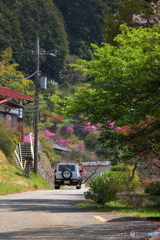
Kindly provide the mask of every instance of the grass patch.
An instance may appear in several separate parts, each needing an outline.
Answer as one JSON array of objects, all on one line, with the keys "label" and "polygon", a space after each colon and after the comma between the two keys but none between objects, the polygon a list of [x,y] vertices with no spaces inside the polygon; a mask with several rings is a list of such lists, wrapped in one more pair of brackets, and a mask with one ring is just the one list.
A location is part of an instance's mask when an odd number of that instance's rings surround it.
[{"label": "grass patch", "polygon": [[[125,215],[140,217],[160,217],[160,200],[159,196],[150,196],[144,195],[143,198],[143,203],[139,206],[132,206],[132,205],[128,203],[124,203],[124,199],[120,197],[116,201],[111,201],[111,202],[104,205],[97,204],[93,201],[89,200],[83,201],[76,205],[76,206],[80,208],[84,208],[101,211],[106,212],[110,212],[119,213]],[[141,197],[142,199],[142,196],[138,196]]]},{"label": "grass patch", "polygon": [[40,189],[47,188],[54,188],[48,184],[45,179],[38,175],[36,175],[32,170],[30,173],[30,178],[25,178],[27,177],[23,176],[23,170],[6,161],[5,156],[4,157],[1,153],[0,158],[0,195],[2,195],[10,193],[19,192],[23,191]]}]

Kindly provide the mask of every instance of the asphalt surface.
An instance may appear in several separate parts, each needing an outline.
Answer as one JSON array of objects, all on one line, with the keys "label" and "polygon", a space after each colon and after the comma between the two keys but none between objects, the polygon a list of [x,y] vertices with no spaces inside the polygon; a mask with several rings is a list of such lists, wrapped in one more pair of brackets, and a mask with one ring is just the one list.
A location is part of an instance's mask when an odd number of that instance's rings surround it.
[{"label": "asphalt surface", "polygon": [[[131,231],[151,232],[157,229],[158,227],[157,223],[150,222],[145,219],[138,218],[121,215],[118,214],[95,211],[84,209],[80,209],[74,206],[79,202],[84,199],[84,193],[87,189],[83,188],[77,191],[74,187],[70,188],[67,187],[59,190],[52,189],[48,190],[42,190],[26,192],[15,194],[11,194],[3,196],[0,196],[0,239],[17,239],[52,240],[50,239],[59,240],[78,240],[76,239],[87,240],[107,239],[112,240],[130,240],[134,238],[131,235]],[[149,239],[148,237],[142,236],[137,236],[133,239]]]}]

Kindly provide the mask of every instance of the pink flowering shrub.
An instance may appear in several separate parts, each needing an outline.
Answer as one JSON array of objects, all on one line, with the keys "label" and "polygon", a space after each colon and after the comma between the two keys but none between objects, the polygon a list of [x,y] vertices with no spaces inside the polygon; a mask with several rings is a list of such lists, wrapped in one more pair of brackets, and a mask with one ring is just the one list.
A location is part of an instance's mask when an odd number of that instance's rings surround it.
[{"label": "pink flowering shrub", "polygon": [[79,174],[83,177],[85,177],[87,175],[87,171],[81,166],[78,166],[79,171],[81,170],[83,171]]},{"label": "pink flowering shrub", "polygon": [[74,144],[73,148],[74,148],[75,151],[84,152],[85,150],[85,146],[84,142],[80,142],[79,144]]},{"label": "pink flowering shrub", "polygon": [[26,142],[30,142],[30,135],[26,135],[25,137],[24,135],[23,141]]},{"label": "pink flowering shrub", "polygon": [[110,120],[111,121],[107,121],[106,126],[114,126],[115,122],[113,122]]},{"label": "pink flowering shrub", "polygon": [[74,125],[71,125],[66,128],[66,133],[70,133],[74,132]]},{"label": "pink flowering shrub", "polygon": [[85,132],[96,131],[97,129],[97,127],[93,125],[88,126],[84,127],[83,132]]},{"label": "pink flowering shrub", "polygon": [[55,136],[55,134],[46,129],[43,133],[44,133],[44,135],[48,137]]},{"label": "pink flowering shrub", "polygon": [[72,145],[72,141],[70,140],[68,140],[62,137],[58,140],[58,144],[59,144],[67,148],[68,148],[71,143]]},{"label": "pink flowering shrub", "polygon": [[99,128],[104,126],[105,127],[113,127],[115,124],[115,122],[110,120],[105,123],[107,124],[96,123],[98,124],[92,125],[91,126],[91,122],[88,122],[85,120],[89,119],[87,117],[82,119],[87,122],[83,122],[83,127],[84,125],[83,130],[83,132],[87,132],[96,131],[98,127]]}]

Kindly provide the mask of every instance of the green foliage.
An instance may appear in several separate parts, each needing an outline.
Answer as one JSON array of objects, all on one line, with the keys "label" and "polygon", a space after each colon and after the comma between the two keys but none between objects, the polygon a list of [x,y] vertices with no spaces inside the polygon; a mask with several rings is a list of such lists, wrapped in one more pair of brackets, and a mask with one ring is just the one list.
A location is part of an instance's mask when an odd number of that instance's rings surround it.
[{"label": "green foliage", "polygon": [[54,0],[54,2],[62,13],[66,26],[67,32],[69,36],[70,44],[71,54],[80,56],[83,58],[87,59],[90,57],[91,53],[90,48],[87,46],[91,43],[96,43],[100,44],[102,40],[102,37],[101,30],[104,23],[104,18],[106,10],[107,5],[112,5],[109,0],[90,1],[78,0],[79,1],[71,0],[70,1],[64,0]]},{"label": "green foliage", "polygon": [[43,151],[46,155],[49,159],[50,157],[50,151],[47,149],[43,149]]},{"label": "green foliage", "polygon": [[[157,79],[159,76],[160,69],[157,61],[160,59],[160,49],[159,44],[160,26],[156,25],[152,28],[149,29],[145,28],[140,28],[136,29],[127,27],[126,25],[121,25],[121,32],[123,32],[114,39],[117,41],[118,47],[114,47],[108,44],[105,44],[101,47],[93,45],[95,58],[93,61],[79,60],[78,59],[77,64],[71,64],[75,66],[75,70],[81,71],[83,75],[87,75],[93,79],[90,83],[86,85],[86,90],[83,89],[76,93],[74,98],[68,102],[69,104],[66,109],[69,114],[85,114],[94,123],[99,123],[97,122],[106,123],[106,112],[108,120],[112,119],[118,121],[117,124],[134,124],[145,118],[149,115],[159,117],[159,111],[156,110],[159,108],[159,89],[156,85]],[[157,94],[155,99],[152,94]]]},{"label": "green foliage", "polygon": [[90,199],[96,202],[96,203],[105,204],[106,202],[110,202],[112,200],[116,198],[117,193],[125,192],[130,193],[134,191],[139,187],[140,183],[138,180],[135,180],[129,181],[129,176],[121,172],[115,171],[111,171],[109,172],[105,172],[99,175],[95,178],[89,183],[89,189],[86,193],[85,191],[85,197],[86,199]]},{"label": "green foliage", "polygon": [[42,136],[39,136],[39,139],[44,148],[45,149],[49,151],[52,149],[52,146],[50,142],[49,143],[49,139],[48,141],[44,135],[40,135]]},{"label": "green foliage", "polygon": [[6,164],[4,163],[0,166],[2,166],[0,170],[1,178],[0,191],[0,195],[2,194],[6,194],[11,193],[24,191],[32,189],[51,188],[51,186],[47,183],[45,179],[38,175],[36,175],[32,170],[30,173],[30,178],[25,178],[23,175],[22,170],[18,169],[14,166],[11,164]]},{"label": "green foliage", "polygon": [[130,170],[130,166],[122,164],[118,164],[120,165],[113,166],[112,165],[110,170],[113,171],[127,172],[131,171]]},{"label": "green foliage", "polygon": [[[79,203],[78,205],[77,203],[77,207],[84,208],[92,209],[97,211],[97,207],[98,207],[98,211],[106,212],[106,213],[110,212],[117,213],[124,215],[126,215],[138,217],[160,217],[160,199],[158,196],[138,195],[132,195],[134,196],[129,196],[133,198],[131,204],[129,199],[128,197],[129,202],[125,201],[128,200],[123,198],[127,196],[122,197],[120,196],[117,197],[116,201],[112,201],[102,206],[96,204],[92,201],[87,200]],[[138,206],[138,201],[141,204],[139,205]]]},{"label": "green foliage", "polygon": [[140,182],[139,175],[137,171],[134,171],[134,175],[133,178],[131,178],[133,170],[133,167],[132,167],[128,165],[122,164],[118,164],[120,165],[111,166],[111,172],[116,172],[114,173],[122,174],[124,175],[124,179],[123,179],[121,187],[122,187],[122,188],[121,192],[122,191],[129,193],[133,192],[139,188],[141,183]]},{"label": "green foliage", "polygon": [[92,131],[88,133],[85,138],[85,143],[87,147],[93,147],[93,144],[94,146],[97,142],[100,135],[100,132],[98,131]]},{"label": "green foliage", "polygon": [[150,27],[154,24],[157,24],[157,20],[159,17],[157,11],[157,1],[154,1],[155,7],[151,4],[151,1],[137,0],[121,0],[119,1],[114,1],[114,7],[111,12],[109,12],[106,16],[105,23],[103,27],[103,41],[104,41],[111,44],[117,44],[114,40],[115,37],[120,33],[120,29],[119,28],[121,24],[125,23],[129,26],[134,27],[144,26],[142,27]]},{"label": "green foliage", "polygon": [[54,166],[54,163],[56,163],[62,159],[62,156],[54,151],[51,151],[50,154],[50,158],[49,158],[51,162],[52,165],[52,162]]},{"label": "green foliage", "polygon": [[[14,131],[9,127],[2,121],[0,121],[0,150],[5,154],[7,158],[11,160],[13,158],[15,147],[16,149],[16,144],[18,140],[16,134],[16,132],[14,135]],[[18,136],[19,138],[19,135]]]},{"label": "green foliage", "polygon": [[[13,52],[11,48],[10,47],[3,51],[2,52],[0,56],[1,61],[0,64],[0,75],[3,75],[1,76],[0,77],[1,80],[0,85],[2,86],[9,87],[15,89],[15,90],[28,95],[32,95],[33,97],[34,93],[33,91],[34,89],[34,84],[31,80],[25,79],[25,78],[22,72],[18,71],[17,69],[19,66],[19,64],[15,63],[13,63]],[[18,79],[18,81],[13,80],[15,79]],[[24,80],[21,80],[22,79]]]},{"label": "green foliage", "polygon": [[[159,121],[160,113],[159,109],[160,95],[159,81],[160,67],[159,63],[160,57],[160,25],[155,25],[151,28],[135,28],[127,27],[125,24],[120,27],[121,33],[114,39],[117,43],[117,46],[113,46],[104,43],[101,47],[92,44],[94,51],[94,60],[90,61],[82,60],[78,60],[76,64],[71,65],[76,70],[82,72],[82,75],[87,76],[92,80],[87,84],[85,90],[84,88],[80,90],[71,98],[65,99],[63,107],[64,112],[69,116],[86,116],[88,121],[94,124],[100,123],[105,125],[107,120],[111,120],[115,122],[114,129],[107,129],[107,126],[101,137],[101,141],[113,148],[116,144],[121,152],[124,161],[134,161],[136,155],[137,161],[141,161],[142,157],[140,153],[151,148],[148,140],[150,139],[155,140],[155,131],[159,131]],[[128,126],[132,126],[133,131],[124,135],[117,131],[115,131],[117,127]],[[148,116],[152,116],[154,121],[148,121]],[[143,138],[147,140],[145,145]],[[146,120],[145,129],[143,127]],[[133,128],[137,126],[137,130]],[[131,140],[133,144],[129,144]]]},{"label": "green foliage", "polygon": [[111,192],[110,186],[108,185],[107,176],[108,175],[104,174],[102,175],[98,175],[89,185],[90,189],[86,192],[84,193],[85,199],[90,199],[94,201],[99,204],[105,204],[105,203],[110,201],[114,199],[115,198],[115,194]]},{"label": "green foliage", "polygon": [[[119,165],[111,166],[110,170],[113,171],[118,172],[116,171],[123,173],[130,178],[132,175],[133,167],[129,165],[123,164],[117,164]],[[139,176],[138,171],[135,171],[134,174],[134,180],[138,180],[139,182]]]},{"label": "green foliage", "polygon": [[[58,69],[60,69],[64,62],[65,58],[69,51],[68,46],[67,33],[66,35],[64,23],[62,16],[54,4],[52,0],[28,0],[10,1],[8,4],[8,1],[0,0],[0,8],[3,9],[1,16],[0,27],[1,28],[0,43],[2,49],[5,49],[10,46],[14,46],[13,47],[14,52],[22,52],[28,50],[35,50],[36,36],[39,36],[40,40],[40,47],[48,51],[55,49],[57,50],[56,62],[52,59],[54,58],[50,56],[42,57],[41,60],[41,64],[43,73],[46,73],[50,68],[50,73],[53,77],[53,73],[57,73]],[[25,54],[15,54],[14,59],[17,63],[21,64],[19,69],[23,70],[27,68],[27,73],[35,71],[35,59],[30,52],[29,54],[23,55]]]},{"label": "green foliage", "polygon": [[148,184],[145,188],[145,193],[147,193],[151,195],[153,195],[160,196],[160,181],[156,181],[158,182],[152,182]]}]

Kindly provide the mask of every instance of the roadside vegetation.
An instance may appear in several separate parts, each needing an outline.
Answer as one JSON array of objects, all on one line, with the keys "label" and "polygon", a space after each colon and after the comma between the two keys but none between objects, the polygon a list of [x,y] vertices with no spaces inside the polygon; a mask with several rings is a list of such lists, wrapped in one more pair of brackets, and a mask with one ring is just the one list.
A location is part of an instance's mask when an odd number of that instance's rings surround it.
[{"label": "roadside vegetation", "polygon": [[160,217],[160,181],[157,180],[155,183],[153,180],[151,184],[148,180],[147,184],[139,178],[139,173],[136,171],[133,177],[132,173],[132,169],[130,166],[122,165],[116,165],[118,166],[111,167],[111,171],[106,173],[106,172],[99,175],[92,180],[89,185],[89,190],[84,193],[86,201],[84,201],[78,204],[77,207],[93,209],[95,210],[109,212],[114,212],[129,215],[141,217]]},{"label": "roadside vegetation", "polygon": [[0,195],[11,193],[19,192],[24,191],[40,189],[45,188],[52,188],[45,180],[44,178],[35,174],[31,171],[30,178],[23,176],[23,170],[19,168],[15,165],[14,164],[9,162],[9,161],[5,156],[1,150],[0,152]]},{"label": "roadside vegetation", "polygon": [[[128,198],[127,196],[118,196],[116,200],[117,201],[112,201],[103,205],[102,204],[98,204],[91,200],[87,200],[80,203],[76,205],[77,207],[82,208],[92,209],[93,210],[107,212],[111,212],[118,213],[131,216],[142,217],[160,217],[160,201],[159,196],[139,195],[140,196],[136,195],[137,196],[132,196],[133,199],[131,200],[135,199],[136,202],[140,202],[142,203],[138,205],[140,206],[134,206],[128,203],[126,203],[126,201]],[[131,196],[128,197],[130,198]]]}]

